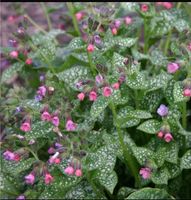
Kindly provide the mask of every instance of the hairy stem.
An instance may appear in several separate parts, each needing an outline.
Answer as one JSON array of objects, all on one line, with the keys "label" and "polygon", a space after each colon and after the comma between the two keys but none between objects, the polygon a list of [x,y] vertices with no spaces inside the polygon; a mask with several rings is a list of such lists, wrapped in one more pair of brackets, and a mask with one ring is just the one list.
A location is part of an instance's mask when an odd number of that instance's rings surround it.
[{"label": "hairy stem", "polygon": [[50,18],[48,13],[47,10],[46,6],[44,2],[40,2],[41,5],[44,13],[46,17],[49,29],[50,31],[52,28],[52,26]]},{"label": "hairy stem", "polygon": [[26,147],[25,148],[25,149],[31,152],[37,161],[40,161],[38,157],[30,148]]},{"label": "hairy stem", "polygon": [[81,35],[78,25],[74,12],[73,2],[72,4],[72,2],[68,2],[66,3],[69,10],[70,14],[71,15],[74,28],[78,36],[80,36]]},{"label": "hairy stem", "polygon": [[122,149],[126,164],[129,168],[135,179],[136,185],[136,186],[140,187],[140,179],[138,175],[138,169],[136,161],[131,155],[132,154],[129,154],[128,150],[129,150],[128,146],[124,143],[124,138],[121,130],[120,125],[117,120],[117,116],[114,103],[112,101],[110,104],[110,109],[112,110],[114,121],[115,122],[118,135],[119,139],[120,145]]},{"label": "hairy stem", "polygon": [[183,102],[182,109],[182,125],[185,130],[187,127],[187,113],[186,106],[186,102]]},{"label": "hairy stem", "polygon": [[88,59],[90,66],[92,72],[95,77],[96,74],[96,70],[94,64],[93,65],[91,53],[87,52],[88,58]]}]

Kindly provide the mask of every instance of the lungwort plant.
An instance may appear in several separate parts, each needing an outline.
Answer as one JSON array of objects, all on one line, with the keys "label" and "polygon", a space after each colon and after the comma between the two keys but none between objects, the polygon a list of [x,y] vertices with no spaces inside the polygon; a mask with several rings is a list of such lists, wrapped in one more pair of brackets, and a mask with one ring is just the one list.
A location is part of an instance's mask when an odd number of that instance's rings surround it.
[{"label": "lungwort plant", "polygon": [[[69,3],[58,3],[58,8],[51,9],[42,3],[49,25],[49,30],[45,30],[38,26],[28,15],[24,15],[24,19],[10,41],[10,47],[1,47],[1,53],[10,63],[9,68],[3,71],[1,79],[2,92],[1,103],[1,121],[2,125],[1,146],[1,197],[19,199],[151,199],[160,199],[191,198],[190,188],[191,180],[191,106],[190,102],[191,90],[191,4],[178,2],[136,3],[119,2],[113,3]],[[57,29],[52,29],[50,17],[52,11],[57,12],[60,6],[68,9],[62,16],[68,26],[65,30]],[[27,27],[32,23],[38,31],[34,34],[30,34]],[[64,35],[71,40],[67,43],[63,43],[58,39]]]}]

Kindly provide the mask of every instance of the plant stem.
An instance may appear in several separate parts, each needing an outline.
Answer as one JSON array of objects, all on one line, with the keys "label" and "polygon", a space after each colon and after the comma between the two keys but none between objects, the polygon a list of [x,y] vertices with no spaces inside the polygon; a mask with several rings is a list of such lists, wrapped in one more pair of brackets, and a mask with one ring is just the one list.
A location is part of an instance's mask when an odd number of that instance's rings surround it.
[{"label": "plant stem", "polygon": [[80,36],[81,35],[78,25],[74,12],[74,8],[72,2],[67,2],[66,4],[69,10],[70,14],[72,18],[74,28],[78,36]]},{"label": "plant stem", "polygon": [[134,91],[135,93],[135,100],[134,98],[135,102],[136,108],[137,110],[139,106],[139,104],[138,100],[139,102],[138,97],[138,90],[135,89]]},{"label": "plant stem", "polygon": [[35,22],[34,22],[27,14],[23,16],[28,19],[28,21],[32,24],[38,29],[45,34],[47,33],[44,29]]},{"label": "plant stem", "polygon": [[114,121],[115,122],[118,135],[119,139],[120,145],[122,149],[125,160],[126,163],[129,168],[135,179],[136,184],[139,188],[140,186],[140,179],[138,175],[138,170],[136,160],[131,156],[132,155],[128,153],[129,149],[124,142],[124,138],[122,133],[121,130],[120,125],[117,120],[117,116],[114,103],[112,102],[111,101],[110,106],[109,104],[111,110],[112,110]]},{"label": "plant stem", "polygon": [[92,58],[91,53],[87,52],[88,58],[88,59],[90,66],[92,72],[95,77],[96,73],[95,67],[92,61]]},{"label": "plant stem", "polygon": [[46,17],[49,29],[50,31],[52,28],[52,26],[51,21],[49,15],[47,11],[47,9],[44,2],[40,2],[41,5],[44,13]]},{"label": "plant stem", "polygon": [[26,147],[25,148],[25,149],[31,152],[37,161],[40,161],[38,157],[30,148]]},{"label": "plant stem", "polygon": [[167,37],[164,49],[164,55],[166,55],[169,47],[170,41],[172,34],[172,30],[170,30]]},{"label": "plant stem", "polygon": [[147,22],[145,18],[144,20],[144,54],[146,54],[148,50],[148,38],[147,33],[148,35],[147,30]]},{"label": "plant stem", "polygon": [[187,113],[186,106],[186,102],[183,102],[182,109],[182,125],[185,130],[187,127]]}]

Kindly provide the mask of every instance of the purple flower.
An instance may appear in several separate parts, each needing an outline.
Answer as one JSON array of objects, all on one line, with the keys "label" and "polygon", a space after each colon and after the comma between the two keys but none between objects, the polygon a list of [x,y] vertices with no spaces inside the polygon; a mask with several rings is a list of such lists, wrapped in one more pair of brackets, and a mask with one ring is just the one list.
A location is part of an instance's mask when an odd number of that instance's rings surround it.
[{"label": "purple flower", "polygon": [[45,75],[43,73],[42,76],[41,74],[39,78],[42,83],[45,79]]},{"label": "purple flower", "polygon": [[84,82],[80,81],[75,84],[76,88],[78,88],[78,89],[84,84],[82,83]]},{"label": "purple flower", "polygon": [[114,22],[114,26],[117,28],[119,28],[121,24],[121,21],[119,20],[115,20]]},{"label": "purple flower", "polygon": [[99,35],[95,35],[94,38],[95,43],[97,44],[101,44],[101,39]]},{"label": "purple flower", "polygon": [[151,169],[147,167],[143,168],[141,168],[139,172],[139,173],[142,177],[144,179],[149,179],[151,175]]},{"label": "purple flower", "polygon": [[98,84],[102,84],[103,82],[103,76],[100,74],[96,76],[96,83]]},{"label": "purple flower", "polygon": [[42,96],[40,95],[35,95],[35,101],[38,102],[42,100]]},{"label": "purple flower", "polygon": [[72,120],[67,120],[66,125],[66,130],[68,131],[72,131],[76,130],[77,126]]},{"label": "purple flower", "polygon": [[162,103],[158,109],[157,108],[157,113],[162,117],[169,115],[168,114],[168,107],[167,107],[163,104]]},{"label": "purple flower", "polygon": [[61,148],[63,145],[59,143],[56,142],[55,144],[55,148]]},{"label": "purple flower", "polygon": [[21,112],[22,109],[19,105],[17,108],[16,106],[15,112],[17,113]]},{"label": "purple flower", "polygon": [[25,200],[26,199],[24,195],[21,195],[17,197],[16,200]]},{"label": "purple flower", "polygon": [[25,177],[25,181],[28,185],[29,184],[33,185],[35,181],[35,176],[31,173],[26,176]]},{"label": "purple flower", "polygon": [[12,152],[8,150],[6,150],[3,154],[4,159],[9,160],[13,160],[15,158],[15,154]]}]

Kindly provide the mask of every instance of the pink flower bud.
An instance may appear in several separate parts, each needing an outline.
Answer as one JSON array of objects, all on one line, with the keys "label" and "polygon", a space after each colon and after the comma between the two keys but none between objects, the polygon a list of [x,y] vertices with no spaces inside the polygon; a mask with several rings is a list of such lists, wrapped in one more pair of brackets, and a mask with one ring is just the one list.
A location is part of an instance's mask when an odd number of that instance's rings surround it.
[{"label": "pink flower bud", "polygon": [[104,87],[103,90],[103,96],[108,97],[112,94],[112,89],[109,87]]},{"label": "pink flower bud", "polygon": [[28,185],[29,184],[33,185],[35,181],[35,177],[31,172],[29,175],[25,176],[25,181]]},{"label": "pink flower bud", "polygon": [[113,89],[118,90],[120,86],[121,85],[117,82],[113,84],[112,87]]},{"label": "pink flower bud", "polygon": [[31,126],[29,122],[25,122],[21,125],[20,130],[21,130],[25,132],[27,132],[31,131]]},{"label": "pink flower bud", "polygon": [[91,101],[95,101],[97,98],[97,93],[95,91],[91,91],[89,94],[89,100]]},{"label": "pink flower bud", "polygon": [[51,121],[51,115],[46,111],[44,111],[41,115],[41,120],[44,121]]},{"label": "pink flower bud", "polygon": [[117,35],[117,31],[118,33],[117,28],[116,29],[115,27],[111,29],[113,35]]},{"label": "pink flower bud", "polygon": [[128,25],[132,23],[132,18],[128,16],[126,17],[125,18],[125,24]]},{"label": "pink flower bud", "polygon": [[18,51],[12,51],[11,53],[10,51],[10,56],[13,58],[18,58]]},{"label": "pink flower bud", "polygon": [[52,147],[51,146],[48,150],[49,155],[50,154],[53,154],[55,151],[56,150]]},{"label": "pink flower bud", "polygon": [[55,126],[59,126],[59,121],[60,123],[58,116],[54,116],[54,118],[53,116],[51,120],[53,125]]},{"label": "pink flower bud", "polygon": [[142,4],[141,7],[141,11],[143,12],[147,12],[148,10],[148,5],[146,4]]},{"label": "pink flower bud", "polygon": [[43,180],[45,180],[45,184],[50,184],[53,180],[54,179],[52,175],[50,173],[46,173],[45,175],[45,179]]},{"label": "pink flower bud", "polygon": [[60,164],[61,160],[60,158],[56,158],[54,161],[55,164]]},{"label": "pink flower bud", "polygon": [[174,73],[179,69],[179,65],[176,63],[169,63],[167,67],[168,74],[169,73]]},{"label": "pink flower bud", "polygon": [[87,48],[87,51],[91,53],[92,52],[94,51],[94,45],[93,44],[89,44]]},{"label": "pink flower bud", "polygon": [[66,125],[66,130],[68,131],[72,131],[76,130],[77,125],[71,120],[67,120]]},{"label": "pink flower bud", "polygon": [[82,172],[81,169],[77,169],[75,172],[75,175],[78,177],[82,176]]},{"label": "pink flower bud", "polygon": [[24,62],[28,65],[31,65],[32,63],[32,59],[30,58],[26,58],[28,59]]},{"label": "pink flower bud", "polygon": [[37,94],[38,94],[44,97],[46,94],[47,89],[46,88],[45,86],[40,86],[38,89]]},{"label": "pink flower bud", "polygon": [[69,175],[73,175],[74,173],[74,168],[70,166],[68,166],[64,171],[65,173]]},{"label": "pink flower bud", "polygon": [[170,2],[162,2],[162,5],[167,9],[171,9],[173,6],[174,5]]},{"label": "pink flower bud", "polygon": [[162,131],[159,131],[157,135],[159,139],[160,138],[163,138],[164,134]]},{"label": "pink flower bud", "polygon": [[14,154],[14,156],[13,160],[17,162],[20,161],[21,158],[20,155],[16,154]]},{"label": "pink flower bud", "polygon": [[164,137],[164,139],[168,144],[173,138],[171,134],[172,133],[166,133]]},{"label": "pink flower bud", "polygon": [[191,97],[191,89],[187,88],[188,89],[184,89],[183,94],[183,95],[187,97]]},{"label": "pink flower bud", "polygon": [[121,24],[121,21],[119,20],[115,20],[114,22],[114,26],[117,28],[119,28]]},{"label": "pink flower bud", "polygon": [[144,179],[149,179],[151,175],[151,169],[147,167],[143,168],[141,168],[139,172],[139,173],[142,177]]},{"label": "pink flower bud", "polygon": [[77,12],[75,15],[76,18],[79,22],[84,16],[83,12]]},{"label": "pink flower bud", "polygon": [[83,101],[85,97],[85,94],[82,92],[77,95],[77,96],[80,101]]},{"label": "pink flower bud", "polygon": [[98,74],[95,78],[96,82],[98,85],[103,83],[104,79],[102,75],[100,74]]}]

